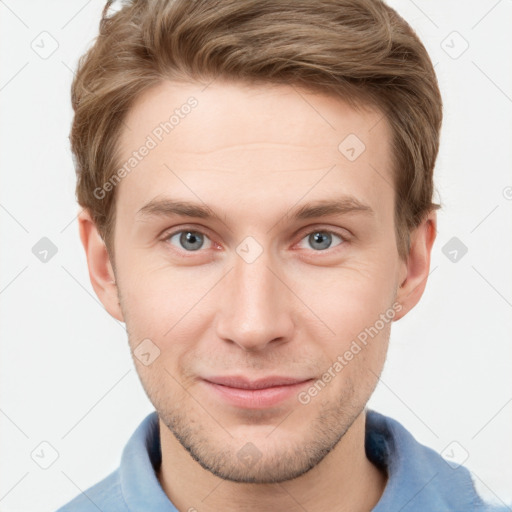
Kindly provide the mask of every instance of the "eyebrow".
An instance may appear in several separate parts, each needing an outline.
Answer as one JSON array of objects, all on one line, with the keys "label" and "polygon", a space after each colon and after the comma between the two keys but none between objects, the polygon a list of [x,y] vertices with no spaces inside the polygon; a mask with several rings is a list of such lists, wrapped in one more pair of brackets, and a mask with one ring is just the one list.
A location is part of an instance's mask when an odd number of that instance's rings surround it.
[{"label": "eyebrow", "polygon": [[[290,209],[284,216],[298,220],[302,220],[331,215],[342,215],[350,213],[362,213],[370,215],[374,215],[374,210],[368,205],[363,203],[356,198],[351,196],[345,196],[332,200],[317,200],[301,206]],[[164,217],[179,216],[206,219],[216,219],[220,220],[219,216],[209,207],[205,204],[196,203],[187,201],[174,200],[170,198],[154,198],[138,210],[136,216],[139,217]]]}]

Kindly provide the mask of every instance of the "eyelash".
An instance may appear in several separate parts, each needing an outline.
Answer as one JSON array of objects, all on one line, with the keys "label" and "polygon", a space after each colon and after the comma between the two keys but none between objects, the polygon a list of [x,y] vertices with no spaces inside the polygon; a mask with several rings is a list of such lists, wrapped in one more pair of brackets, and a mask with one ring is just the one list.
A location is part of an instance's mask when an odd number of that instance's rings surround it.
[{"label": "eyelash", "polygon": [[[321,254],[326,253],[330,253],[346,243],[348,240],[347,236],[333,230],[320,228],[315,228],[308,231],[304,232],[299,241],[300,242],[311,235],[318,232],[335,236],[341,239],[341,242],[333,247],[322,250],[318,250],[310,249],[312,252]],[[182,227],[181,229],[167,233],[163,236],[162,241],[170,245],[170,239],[174,236],[178,234],[189,232],[200,234],[208,238],[212,244],[215,244],[205,232],[198,229],[186,227]],[[173,246],[174,249],[180,252],[188,254],[192,256],[197,253],[200,253],[208,249],[199,249],[196,251],[188,251],[184,249]]]}]

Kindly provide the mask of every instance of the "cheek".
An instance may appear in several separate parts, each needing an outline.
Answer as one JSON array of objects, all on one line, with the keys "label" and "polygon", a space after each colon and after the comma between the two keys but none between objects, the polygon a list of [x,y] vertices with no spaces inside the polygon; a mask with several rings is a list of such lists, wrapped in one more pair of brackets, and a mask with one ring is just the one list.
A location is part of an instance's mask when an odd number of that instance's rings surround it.
[{"label": "cheek", "polygon": [[169,322],[175,317],[183,314],[190,302],[197,302],[208,289],[210,280],[204,270],[199,272],[198,267],[174,267],[167,262],[162,262],[162,258],[158,259],[142,254],[133,254],[132,258],[127,258],[119,269],[119,282],[122,287],[122,296],[124,304],[129,310],[133,319],[137,316],[152,322],[158,319],[158,325],[166,321],[166,316],[170,315]]},{"label": "cheek", "polygon": [[[372,391],[382,368],[386,355],[391,324],[396,312],[393,306],[393,276],[388,263],[378,258],[366,263],[359,262],[336,269],[328,269],[324,268],[301,273],[301,280],[295,280],[301,285],[297,289],[297,295],[307,298],[307,305],[317,316],[300,319],[301,325],[307,333],[307,339],[316,340],[313,350],[322,361],[322,368],[336,376],[333,390],[347,390],[354,386],[354,393],[359,396],[365,396]],[[304,306],[301,311],[308,313]],[[324,375],[329,381],[330,375]]]},{"label": "cheek", "polygon": [[317,317],[316,324],[320,321],[326,326],[330,328],[326,333],[341,339],[357,335],[359,331],[372,324],[392,305],[394,286],[391,272],[377,265],[358,263],[357,265],[345,266],[341,268],[313,268],[300,272],[293,281],[297,296],[305,298],[304,302]]},{"label": "cheek", "polygon": [[218,286],[225,271],[224,267],[211,265],[183,266],[172,265],[159,251],[133,247],[125,252],[126,256],[118,265],[118,281],[122,308],[128,332],[130,346],[136,358],[137,346],[145,339],[151,340],[156,346],[160,356],[147,368],[134,359],[141,379],[149,387],[153,381],[174,389],[176,382],[167,372],[171,372],[173,376],[183,383],[188,382],[187,368],[193,368],[193,359],[199,357],[198,346],[205,337],[205,330],[212,325],[213,315],[218,312],[215,308],[215,295],[224,291]]}]

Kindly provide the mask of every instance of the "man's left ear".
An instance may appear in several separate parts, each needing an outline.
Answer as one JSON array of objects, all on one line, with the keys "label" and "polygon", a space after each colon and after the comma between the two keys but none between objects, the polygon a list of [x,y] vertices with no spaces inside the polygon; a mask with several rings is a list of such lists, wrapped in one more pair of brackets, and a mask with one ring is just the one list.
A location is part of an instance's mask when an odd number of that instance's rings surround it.
[{"label": "man's left ear", "polygon": [[410,237],[411,242],[407,261],[403,261],[402,277],[401,284],[397,291],[396,300],[402,305],[402,309],[394,318],[395,321],[406,315],[419,301],[424,291],[427,281],[430,269],[431,250],[436,237],[437,225],[437,214],[435,210],[432,210],[418,227],[411,232]]}]

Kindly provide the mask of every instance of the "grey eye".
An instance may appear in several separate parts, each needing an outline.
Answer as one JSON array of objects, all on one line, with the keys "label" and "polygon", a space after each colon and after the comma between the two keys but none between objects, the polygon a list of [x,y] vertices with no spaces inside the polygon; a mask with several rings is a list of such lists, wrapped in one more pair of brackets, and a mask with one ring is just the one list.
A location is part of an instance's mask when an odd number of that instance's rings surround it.
[{"label": "grey eye", "polygon": [[205,242],[205,239],[209,240],[206,236],[201,233],[195,231],[189,230],[182,230],[171,235],[168,240],[174,245],[173,240],[178,242],[178,247],[187,251],[196,251],[202,248]]},{"label": "grey eye", "polygon": [[301,240],[307,240],[308,246],[316,250],[322,251],[330,248],[333,241],[333,237],[339,239],[342,244],[343,240],[340,236],[328,231],[318,230],[311,233]]}]

